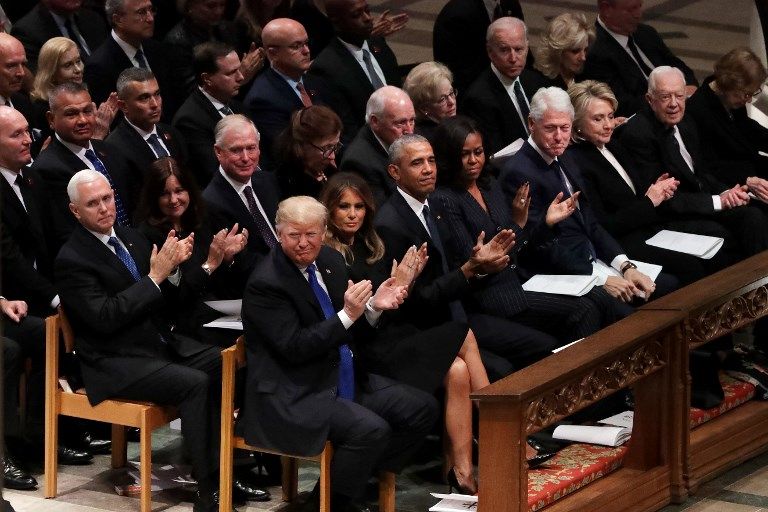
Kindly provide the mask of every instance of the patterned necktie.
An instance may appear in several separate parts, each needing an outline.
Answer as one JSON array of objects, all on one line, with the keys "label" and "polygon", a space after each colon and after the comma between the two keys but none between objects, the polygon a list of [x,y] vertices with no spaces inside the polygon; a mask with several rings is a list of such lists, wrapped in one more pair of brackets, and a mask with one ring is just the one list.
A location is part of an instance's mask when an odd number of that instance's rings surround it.
[{"label": "patterned necktie", "polygon": [[134,280],[138,282],[141,278],[135,263],[129,252],[124,249],[117,237],[111,236],[108,241],[108,244],[114,248],[116,256],[117,256],[130,272]]},{"label": "patterned necktie", "polygon": [[115,187],[114,181],[101,160],[96,155],[90,148],[85,153],[85,157],[90,161],[96,171],[104,175],[113,191],[117,217],[117,221],[120,226],[129,226],[130,224],[129,217],[125,208],[122,200]]},{"label": "patterned necktie", "polygon": [[259,209],[251,186],[247,185],[243,191],[248,204],[248,209],[264,242],[271,248],[273,248],[277,245],[277,241],[267,221],[261,213]]},{"label": "patterned necktie", "polygon": [[147,141],[149,145],[150,145],[157,156],[157,158],[167,157],[169,154],[160,142],[157,134],[153,133],[148,137]]},{"label": "patterned necktie", "polygon": [[528,104],[527,99],[518,78],[514,81],[513,88],[513,92],[519,108],[520,114],[523,120],[523,125],[525,130],[527,134],[529,133],[528,124],[528,119],[530,111]]},{"label": "patterned necktie", "polygon": [[224,116],[231,115],[234,113],[230,107],[226,105],[225,105],[219,109],[219,113],[220,111]]},{"label": "patterned necktie", "polygon": [[[345,399],[354,400],[354,369],[352,352],[347,344],[343,344],[339,346],[339,357],[340,355],[339,370],[338,396]],[[330,298],[317,279],[316,272],[317,268],[315,264],[310,264],[307,268],[308,281],[313,292],[320,305],[326,319],[332,318],[336,313]]]},{"label": "patterned necktie", "polygon": [[381,80],[379,76],[376,72],[372,62],[370,53],[367,49],[363,49],[363,59],[372,85],[375,91],[385,85]]},{"label": "patterned necktie", "polygon": [[143,52],[141,48],[139,48],[136,52],[134,56],[134,58],[138,63],[139,67],[143,69],[148,69],[149,67]]},{"label": "patterned necktie", "polygon": [[304,86],[302,82],[298,82],[296,87],[300,94],[302,104],[306,107],[309,107],[313,105],[312,101]]},{"label": "patterned necktie", "polygon": [[651,74],[652,69],[648,67],[645,61],[641,56],[632,36],[628,36],[627,46],[634,59],[646,78]]}]

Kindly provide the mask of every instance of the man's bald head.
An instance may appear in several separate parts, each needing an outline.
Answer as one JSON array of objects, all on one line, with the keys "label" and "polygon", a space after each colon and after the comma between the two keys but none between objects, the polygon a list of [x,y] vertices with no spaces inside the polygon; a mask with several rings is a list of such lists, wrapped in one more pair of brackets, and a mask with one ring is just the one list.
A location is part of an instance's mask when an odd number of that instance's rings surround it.
[{"label": "man's bald head", "polygon": [[31,139],[29,132],[27,121],[21,113],[11,107],[5,106],[0,106],[0,166],[17,173],[24,166],[31,162],[31,155],[30,151]]},{"label": "man's bald head", "polygon": [[24,48],[21,42],[11,35],[4,33],[0,33],[0,95],[7,98],[21,89],[25,73],[25,68],[27,61]]},{"label": "man's bald head", "polygon": [[262,43],[267,51],[267,56],[273,68],[295,80],[299,79],[309,68],[311,61],[308,45],[308,38],[307,33],[302,24],[292,19],[286,18],[278,18],[269,22],[262,31]]}]

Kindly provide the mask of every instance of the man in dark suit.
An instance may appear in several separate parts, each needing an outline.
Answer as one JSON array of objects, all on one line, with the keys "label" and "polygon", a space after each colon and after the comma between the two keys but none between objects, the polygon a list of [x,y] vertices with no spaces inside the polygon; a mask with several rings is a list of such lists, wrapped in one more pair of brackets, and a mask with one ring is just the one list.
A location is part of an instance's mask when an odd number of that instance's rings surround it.
[{"label": "man in dark suit", "polygon": [[187,144],[190,165],[200,187],[204,188],[212,178],[218,165],[213,149],[214,143],[214,126],[225,116],[232,113],[243,113],[243,106],[235,99],[243,81],[243,76],[240,70],[240,60],[235,50],[229,46],[218,42],[208,42],[196,47],[194,53],[194,68],[198,87],[189,95],[174,117],[172,124],[183,136]]},{"label": "man in dark suit", "polygon": [[94,101],[101,105],[115,89],[116,82],[120,72],[129,67],[149,68],[155,75],[161,88],[165,102],[164,121],[170,121],[181,103],[183,96],[180,83],[174,75],[172,55],[164,45],[152,39],[154,31],[154,16],[155,10],[150,0],[115,0],[107,3],[107,18],[113,30],[103,43],[94,50],[86,62],[84,73],[84,80],[88,85]]},{"label": "man in dark suit", "polygon": [[246,112],[259,129],[262,167],[270,169],[274,167],[268,163],[273,160],[274,144],[279,134],[288,126],[291,114],[296,110],[313,105],[322,105],[329,106],[342,117],[342,122],[347,125],[343,117],[346,109],[339,102],[335,101],[330,90],[323,80],[306,73],[311,64],[307,32],[301,24],[289,18],[276,18],[265,25],[262,32],[262,42],[271,66],[255,79],[244,101]]},{"label": "man in dark suit", "polygon": [[493,154],[519,138],[526,138],[528,134],[527,126],[530,98],[538,89],[547,85],[547,79],[537,71],[525,68],[528,51],[527,27],[520,19],[509,17],[503,17],[493,22],[489,27],[486,48],[491,64],[477,77],[459,103],[459,111],[477,121],[482,132],[486,152]]},{"label": "man in dark suit", "polygon": [[344,125],[344,132],[348,137],[356,133],[363,125],[367,100],[374,91],[385,85],[401,86],[402,82],[395,55],[383,39],[376,38],[370,39],[373,23],[367,0],[328,0],[326,4],[327,15],[333,24],[337,37],[329,43],[314,60],[309,72],[323,78],[340,96],[349,107],[351,125]]},{"label": "man in dark suit", "polygon": [[388,279],[374,293],[370,281],[350,282],[341,254],[322,244],[327,221],[327,209],[314,199],[300,195],[281,202],[277,217],[277,229],[281,244],[257,265],[248,282],[243,301],[243,316],[249,369],[247,378],[244,410],[238,426],[249,443],[295,454],[310,455],[320,453],[327,439],[332,442],[334,451],[331,468],[332,504],[334,512],[362,512],[370,509],[358,503],[374,470],[400,471],[439,414],[435,399],[423,391],[365,371],[354,350],[354,339],[362,339],[377,322],[382,310],[396,309],[405,297],[405,288]]},{"label": "man in dark suit", "polygon": [[106,141],[119,149],[121,156],[129,167],[135,189],[130,192],[136,204],[138,201],[145,175],[154,161],[159,158],[169,156],[184,166],[187,159],[187,149],[182,136],[175,128],[160,122],[163,106],[163,100],[159,86],[152,72],[141,68],[128,68],[121,73],[117,82],[118,105],[124,115],[116,129],[111,132]]},{"label": "man in dark suit", "polygon": [[[503,188],[510,199],[515,197],[516,190],[525,183],[530,183],[530,202],[528,222],[537,225],[542,222],[548,205],[556,196],[573,197],[582,192],[581,177],[575,162],[563,153],[568,146],[574,111],[567,93],[556,86],[538,90],[531,101],[531,113],[529,119],[530,136],[519,151],[502,165],[500,179]],[[676,286],[675,279],[662,273],[655,282],[639,271],[612,236],[599,224],[589,206],[588,199],[581,194],[577,209],[571,216],[553,226],[553,238],[537,248],[530,268],[541,273],[581,274],[601,276],[598,282],[612,295],[624,303],[629,303],[636,297],[648,298],[655,292],[660,295],[672,290]],[[613,276],[607,277],[609,270],[607,266],[621,273],[623,277]],[[633,310],[628,307],[618,308],[621,315],[628,315]]]},{"label": "man in dark suit", "polygon": [[622,116],[630,116],[639,110],[644,104],[648,76],[655,67],[665,65],[676,67],[684,72],[687,86],[686,91],[689,96],[694,92],[698,83],[692,70],[667,47],[655,29],[645,24],[640,23],[643,13],[642,0],[597,0],[599,14],[595,24],[596,39],[589,49],[582,77],[598,80],[607,83],[611,88],[619,102],[616,114]]},{"label": "man in dark suit", "polygon": [[[33,113],[31,101],[22,91],[26,69],[27,60],[24,48],[21,42],[11,35],[0,32],[0,105],[6,105],[21,112],[28,121],[33,120]],[[32,133],[33,139],[36,134]]]},{"label": "man in dark suit", "polygon": [[215,151],[219,164],[218,169],[203,193],[209,211],[211,226],[215,231],[225,228],[230,229],[236,224],[248,233],[247,248],[235,257],[235,267],[230,274],[240,276],[232,284],[233,297],[241,296],[245,281],[259,258],[265,255],[278,244],[274,221],[280,195],[276,179],[273,174],[259,169],[259,135],[253,123],[243,115],[235,114],[226,117],[216,125],[216,136]]},{"label": "man in dark suit", "polygon": [[56,282],[75,334],[76,349],[89,402],[95,406],[109,397],[148,401],[178,407],[182,423],[182,433],[198,484],[199,495],[194,511],[215,511],[219,508],[215,494],[218,444],[217,385],[221,377],[221,362],[218,348],[174,333],[161,313],[167,296],[172,293],[168,279],[178,265],[191,256],[193,240],[169,236],[161,248],[154,247],[138,232],[115,225],[116,213],[112,188],[102,174],[89,169],[75,173],[68,185],[71,211],[79,224],[56,258],[55,265]]},{"label": "man in dark suit", "polygon": [[705,215],[725,226],[739,245],[743,256],[750,256],[768,248],[768,219],[760,209],[747,205],[750,201],[747,186],[739,183],[726,185],[714,177],[708,167],[708,163],[702,155],[695,122],[685,116],[686,102],[686,88],[684,75],[680,70],[667,66],[659,66],[650,73],[646,98],[648,104],[622,127],[619,140],[626,150],[641,181],[639,188],[648,187],[660,173],[666,172],[681,182],[674,197],[659,206],[669,213]]},{"label": "man in dark suit", "polygon": [[366,123],[359,131],[343,155],[340,166],[341,170],[360,173],[370,185],[377,205],[381,205],[396,189],[395,183],[388,174],[387,169],[389,162],[387,148],[398,138],[404,134],[412,134],[414,130],[415,114],[411,99],[403,90],[392,86],[385,86],[372,93],[366,105]]},{"label": "man in dark suit", "polygon": [[523,12],[518,0],[504,0],[497,2],[495,8],[488,2],[481,0],[450,0],[440,11],[434,23],[433,36],[433,48],[434,60],[445,64],[453,73],[453,84],[459,91],[465,91],[490,63],[486,49],[486,32],[491,22],[501,17],[513,17],[523,20]]},{"label": "man in dark suit", "polygon": [[37,61],[40,49],[49,39],[59,36],[67,37],[77,44],[83,61],[104,41],[108,34],[107,26],[103,18],[90,10],[82,8],[82,1],[58,0],[40,0],[31,11],[12,26],[11,34],[17,37],[24,45],[30,67],[34,71],[37,67]]},{"label": "man in dark suit", "polygon": [[91,139],[95,122],[96,108],[85,85],[68,82],[55,87],[49,94],[51,109],[47,114],[48,121],[55,134],[50,144],[33,163],[32,169],[40,175],[41,188],[48,202],[47,214],[52,238],[51,243],[52,255],[65,242],[76,223],[68,211],[67,183],[78,170],[88,168],[97,170],[106,174],[114,188],[119,225],[130,225],[134,207],[130,191],[137,189],[127,165],[118,155],[118,151],[108,143]]}]

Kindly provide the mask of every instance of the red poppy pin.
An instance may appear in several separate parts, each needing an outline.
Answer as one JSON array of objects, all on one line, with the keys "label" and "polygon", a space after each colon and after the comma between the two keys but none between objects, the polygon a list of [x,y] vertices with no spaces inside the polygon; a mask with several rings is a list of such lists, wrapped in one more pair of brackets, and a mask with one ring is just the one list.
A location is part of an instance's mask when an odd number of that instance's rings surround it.
[{"label": "red poppy pin", "polygon": [[167,141],[170,141],[172,138],[171,134],[168,132],[166,132],[162,134],[163,138]]}]

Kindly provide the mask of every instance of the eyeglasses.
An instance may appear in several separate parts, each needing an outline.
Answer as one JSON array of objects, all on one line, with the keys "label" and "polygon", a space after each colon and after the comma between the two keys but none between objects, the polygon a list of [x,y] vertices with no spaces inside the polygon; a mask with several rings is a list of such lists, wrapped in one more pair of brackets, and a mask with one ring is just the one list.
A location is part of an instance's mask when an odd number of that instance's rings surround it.
[{"label": "eyeglasses", "polygon": [[456,88],[452,88],[447,94],[442,95],[435,100],[434,103],[441,106],[447,106],[449,99],[456,101],[455,100],[458,92]]},{"label": "eyeglasses", "polygon": [[312,143],[307,143],[311,146],[321,152],[323,158],[329,158],[333,154],[337,153],[344,145],[340,142],[328,145],[324,147],[320,147]]},{"label": "eyeglasses", "polygon": [[305,40],[303,41],[295,42],[291,44],[287,45],[270,45],[270,47],[275,48],[286,48],[293,52],[297,52],[301,51],[305,47],[309,47],[309,40]]}]

